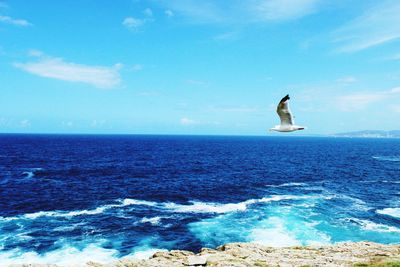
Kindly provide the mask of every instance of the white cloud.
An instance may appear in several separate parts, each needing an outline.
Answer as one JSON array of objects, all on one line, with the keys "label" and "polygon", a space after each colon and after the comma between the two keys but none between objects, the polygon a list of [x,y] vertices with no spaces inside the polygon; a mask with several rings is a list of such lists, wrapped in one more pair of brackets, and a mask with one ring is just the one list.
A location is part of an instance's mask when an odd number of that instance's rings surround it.
[{"label": "white cloud", "polygon": [[188,84],[199,86],[202,86],[207,84],[205,81],[197,80],[190,79],[186,81]]},{"label": "white cloud", "polygon": [[90,126],[94,128],[98,127],[102,127],[106,122],[106,120],[93,120],[90,125]]},{"label": "white cloud", "polygon": [[400,53],[396,54],[395,54],[391,56],[386,58],[388,60],[396,61],[400,61]]},{"label": "white cloud", "polygon": [[217,126],[222,124],[218,121],[197,121],[190,119],[186,117],[184,117],[180,119],[180,123],[187,126],[190,125],[210,125]]},{"label": "white cloud", "polygon": [[160,94],[159,92],[153,91],[143,91],[138,93],[139,96],[152,97],[159,96]]},{"label": "white cloud", "polygon": [[5,127],[9,126],[9,125],[11,121],[10,119],[2,117],[0,117],[0,127]]},{"label": "white cloud", "polygon": [[[209,108],[210,111],[215,112],[229,112],[248,113],[256,112],[260,111],[260,108],[256,106],[245,106],[247,105],[232,106],[226,105],[228,106],[213,106]],[[275,103],[273,106],[275,110]]]},{"label": "white cloud", "polygon": [[139,71],[143,69],[143,65],[139,64],[135,64],[132,66],[132,70],[135,71]]},{"label": "white cloud", "polygon": [[391,107],[393,111],[400,113],[400,105],[394,105]]},{"label": "white cloud", "polygon": [[342,77],[338,79],[337,78],[337,82],[342,83],[352,83],[357,82],[357,79],[355,77],[351,76],[344,76],[346,77]]},{"label": "white cloud", "polygon": [[44,53],[41,51],[33,49],[32,49],[28,51],[28,55],[34,57],[39,57],[44,56]]},{"label": "white cloud", "polygon": [[174,14],[171,10],[167,9],[169,10],[165,10],[165,12],[164,12],[167,17],[173,17],[174,15]]},{"label": "white cloud", "polygon": [[196,124],[196,120],[195,122],[194,120],[184,117],[180,119],[180,123],[183,125],[191,125]]},{"label": "white cloud", "polygon": [[317,8],[318,0],[262,0],[258,1],[255,1],[256,3],[254,7],[255,14],[262,20],[273,21],[290,20],[300,18],[315,12]]},{"label": "white cloud", "polygon": [[145,20],[133,18],[134,17],[128,17],[123,20],[122,25],[131,30],[136,30],[138,29],[145,24]]},{"label": "white cloud", "polygon": [[151,9],[149,8],[145,8],[147,9],[143,10],[143,14],[146,16],[151,17],[153,16],[153,13]]},{"label": "white cloud", "polygon": [[214,36],[214,38],[213,39],[217,41],[222,41],[233,40],[237,39],[238,35],[238,33],[236,32],[227,32]]},{"label": "white cloud", "polygon": [[22,26],[24,27],[28,26],[32,26],[32,24],[26,20],[22,19],[15,19],[11,17],[7,16],[4,16],[0,15],[0,22],[1,22],[18,26]]},{"label": "white cloud", "polygon": [[181,14],[186,17],[193,21],[200,22],[212,22],[219,21],[222,14],[217,14],[219,13],[218,6],[216,1],[205,0],[201,1],[191,0],[172,0],[163,2],[171,13],[174,14],[176,13]]},{"label": "white cloud", "polygon": [[170,0],[161,2],[167,9],[166,14],[168,16],[178,13],[188,18],[193,22],[208,23],[237,23],[242,24],[258,22],[281,21],[296,19],[303,17],[317,11],[318,4],[323,1],[317,0],[250,0],[246,1],[238,0],[233,0],[226,2],[222,1],[204,0],[200,1],[190,0]]},{"label": "white cloud", "polygon": [[376,1],[377,4],[365,11],[362,15],[351,21],[335,31],[333,35],[334,42],[338,44],[337,52],[355,52],[386,43],[400,38],[400,1],[394,0],[389,1]]},{"label": "white cloud", "polygon": [[361,110],[365,108],[370,104],[374,103],[396,96],[400,96],[400,87],[396,87],[389,90],[384,91],[372,92],[361,93],[351,94],[339,97],[336,99],[338,108],[343,111],[352,111]]},{"label": "white cloud", "polygon": [[29,120],[25,119],[20,121],[20,125],[22,128],[26,128],[31,126],[31,124]]},{"label": "white cloud", "polygon": [[121,67],[119,63],[112,67],[96,66],[91,66],[67,62],[60,58],[44,57],[40,57],[38,61],[34,62],[20,63],[14,63],[14,66],[28,72],[39,76],[44,77],[62,80],[64,81],[85,83],[100,88],[110,88],[114,87],[120,83],[120,77],[119,70]]},{"label": "white cloud", "polygon": [[62,121],[61,125],[62,123],[62,126],[67,127],[69,128],[73,126],[73,122],[71,121]]}]

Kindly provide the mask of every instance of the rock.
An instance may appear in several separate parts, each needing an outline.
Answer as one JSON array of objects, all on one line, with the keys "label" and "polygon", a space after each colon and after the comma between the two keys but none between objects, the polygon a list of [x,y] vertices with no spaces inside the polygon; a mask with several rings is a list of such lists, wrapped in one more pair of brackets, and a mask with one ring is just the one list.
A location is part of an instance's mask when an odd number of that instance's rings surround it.
[{"label": "rock", "polygon": [[54,264],[13,264],[9,265],[9,267],[59,267],[58,265]]},{"label": "rock", "polygon": [[[395,262],[400,263],[400,245],[387,245],[369,242],[347,242],[331,245],[306,246],[286,247],[282,248],[270,247],[252,243],[234,243],[226,244],[215,249],[203,248],[200,253],[194,254],[193,252],[176,250],[168,251],[161,251],[156,253],[147,260],[138,260],[125,258],[115,262],[106,264],[102,264],[91,262],[85,266],[90,267],[176,267],[199,266],[226,267],[282,266],[328,266],[332,267],[337,266],[352,266],[356,263],[367,263],[379,266],[380,263],[389,262]],[[56,265],[21,264],[19,265],[10,265],[13,267],[61,267]]]},{"label": "rock", "polygon": [[187,261],[189,266],[199,266],[206,265],[207,261],[207,255],[203,255],[199,256],[188,256]]}]

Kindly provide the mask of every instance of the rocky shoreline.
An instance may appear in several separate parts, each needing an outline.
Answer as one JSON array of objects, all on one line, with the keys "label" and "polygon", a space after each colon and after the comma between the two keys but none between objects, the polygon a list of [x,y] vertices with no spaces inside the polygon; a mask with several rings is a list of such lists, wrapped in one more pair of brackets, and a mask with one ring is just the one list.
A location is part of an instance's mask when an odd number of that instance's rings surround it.
[{"label": "rocky shoreline", "polygon": [[[105,264],[96,263],[96,259],[83,265],[89,267],[160,267],[169,266],[173,267],[196,266],[231,267],[251,267],[256,266],[260,267],[273,266],[343,266],[389,266],[393,267],[400,266],[400,245],[387,245],[369,242],[345,242],[332,245],[301,246],[281,248],[271,247],[253,243],[232,243],[221,246],[215,249],[203,248],[198,254],[188,251],[174,250],[157,252],[147,260],[138,260],[127,258],[111,263]],[[9,267],[59,267],[56,265],[18,264]]]}]

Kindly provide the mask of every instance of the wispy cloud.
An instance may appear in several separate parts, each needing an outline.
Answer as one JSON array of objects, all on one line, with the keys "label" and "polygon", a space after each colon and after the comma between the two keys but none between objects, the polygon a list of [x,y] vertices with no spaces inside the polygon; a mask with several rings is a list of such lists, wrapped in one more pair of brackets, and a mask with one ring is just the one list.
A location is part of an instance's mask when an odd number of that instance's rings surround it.
[{"label": "wispy cloud", "polygon": [[114,87],[120,83],[120,77],[119,70],[121,66],[119,63],[112,67],[96,66],[91,66],[67,62],[60,58],[57,58],[45,56],[39,56],[38,60],[34,62],[20,63],[14,63],[14,66],[20,69],[39,76],[44,77],[62,80],[64,81],[85,83],[100,88],[110,88]]},{"label": "wispy cloud", "polygon": [[61,124],[64,128],[65,127],[69,128],[73,127],[74,123],[71,121],[62,121]]},{"label": "wispy cloud", "polygon": [[7,16],[0,15],[0,22],[17,26],[27,27],[28,26],[32,26],[32,24],[26,20],[22,19],[15,19],[11,17]]},{"label": "wispy cloud", "polygon": [[209,108],[210,111],[215,112],[229,112],[248,113],[256,112],[260,111],[260,108],[256,106],[251,106],[241,105],[237,106],[224,105],[220,106],[213,106]]},{"label": "wispy cloud", "polygon": [[25,120],[21,120],[20,123],[20,127],[25,128],[30,127],[31,125],[30,121],[27,119],[23,119]]},{"label": "wispy cloud", "polygon": [[8,127],[11,121],[10,119],[2,117],[0,117],[0,127]]},{"label": "wispy cloud", "polygon": [[143,10],[143,14],[148,17],[152,17],[153,15],[153,13],[151,9],[149,8],[145,8],[147,9]]},{"label": "wispy cloud", "polygon": [[352,111],[361,110],[365,108],[370,104],[378,102],[396,96],[400,96],[400,87],[396,87],[389,90],[375,92],[371,92],[351,94],[343,96],[341,96],[336,99],[338,108],[343,111]]},{"label": "wispy cloud", "polygon": [[392,108],[393,111],[400,113],[400,105],[393,105]]},{"label": "wispy cloud", "polygon": [[187,83],[192,85],[201,86],[207,85],[207,82],[199,80],[189,79],[185,81],[187,82]]},{"label": "wispy cloud", "polygon": [[395,54],[391,56],[384,58],[387,60],[396,61],[400,61],[400,53],[396,54]]},{"label": "wispy cloud", "polygon": [[354,83],[358,81],[357,78],[356,78],[352,76],[344,76],[346,77],[342,77],[336,80],[339,83],[349,84],[350,83]]},{"label": "wispy cloud", "polygon": [[238,32],[233,31],[231,32],[227,32],[214,36],[214,38],[213,39],[217,41],[228,41],[237,39],[238,35]]},{"label": "wispy cloud", "polygon": [[90,124],[91,127],[95,128],[104,126],[104,125],[106,122],[106,120],[93,120]]},{"label": "wispy cloud", "polygon": [[317,9],[319,2],[318,0],[261,0],[259,1],[255,1],[254,9],[255,13],[259,18],[261,20],[271,21],[275,21],[290,20],[300,18],[310,14],[314,13]]},{"label": "wispy cloud", "polygon": [[160,95],[160,93],[156,91],[143,91],[138,93],[139,96],[150,97],[155,97]]},{"label": "wispy cloud", "polygon": [[32,49],[28,51],[28,55],[34,57],[39,57],[44,56],[44,53],[41,51],[34,49]]},{"label": "wispy cloud", "polygon": [[180,119],[180,123],[183,125],[192,125],[197,123],[197,122],[193,120],[186,117],[184,117]]},{"label": "wispy cloud", "polygon": [[123,20],[122,25],[131,30],[137,30],[145,24],[145,20],[141,19],[139,19],[131,17],[127,17]]},{"label": "wispy cloud", "polygon": [[131,69],[134,71],[139,71],[143,69],[143,65],[139,64],[134,64]]},{"label": "wispy cloud", "polygon": [[193,0],[172,0],[160,2],[171,11],[166,15],[171,15],[175,13],[179,14],[195,22],[206,23],[237,23],[242,24],[258,22],[283,21],[301,18],[317,11],[320,0],[250,0],[248,1],[234,0],[228,2],[208,0],[197,1]]},{"label": "wispy cloud", "polygon": [[173,17],[174,15],[174,14],[171,10],[167,9],[168,10],[164,10],[166,11],[164,12],[167,17]]},{"label": "wispy cloud", "polygon": [[217,121],[199,121],[187,118],[188,117],[184,117],[180,119],[180,124],[186,126],[194,125],[198,125],[202,126],[209,125],[216,126],[221,125],[221,123]]},{"label": "wispy cloud", "polygon": [[355,52],[386,43],[400,38],[400,1],[394,0],[389,1],[377,1],[375,6],[373,6],[368,9],[360,16],[339,28],[333,34],[333,41],[338,44],[337,52]]}]

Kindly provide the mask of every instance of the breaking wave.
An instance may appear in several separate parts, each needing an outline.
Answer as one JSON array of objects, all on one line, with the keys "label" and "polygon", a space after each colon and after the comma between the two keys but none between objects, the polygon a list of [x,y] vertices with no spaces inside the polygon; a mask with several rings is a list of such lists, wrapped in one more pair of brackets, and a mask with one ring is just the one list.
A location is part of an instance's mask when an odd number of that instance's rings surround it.
[{"label": "breaking wave", "polygon": [[386,215],[397,218],[400,218],[400,208],[383,208],[385,209],[377,210],[376,213]]},{"label": "breaking wave", "polygon": [[29,179],[34,177],[36,172],[39,171],[44,170],[41,168],[32,168],[27,171],[23,171],[22,174],[23,175],[26,177],[23,177]]},{"label": "breaking wave", "polygon": [[159,251],[165,251],[165,249],[159,249],[147,246],[143,247],[134,248],[130,254],[121,258],[117,249],[105,248],[100,244],[92,243],[93,244],[88,244],[81,248],[69,245],[65,245],[58,249],[42,254],[38,254],[37,252],[20,250],[21,249],[15,249],[10,251],[0,252],[0,258],[1,266],[6,266],[18,264],[25,264],[29,263],[29,267],[32,264],[45,264],[46,266],[50,264],[57,264],[57,266],[73,267],[84,267],[88,266],[86,263],[95,261],[96,263],[107,264],[124,258],[145,259],[149,258],[150,256]]},{"label": "breaking wave", "polygon": [[265,186],[269,187],[302,187],[307,186],[307,183],[293,182],[288,182],[290,183],[286,183],[275,185],[271,184],[271,185],[269,184]]},{"label": "breaking wave", "polygon": [[148,206],[171,212],[182,213],[214,213],[219,214],[240,211],[245,211],[249,205],[260,203],[276,202],[280,201],[297,200],[319,198],[319,196],[281,195],[274,195],[269,197],[265,197],[260,199],[251,199],[237,203],[214,203],[194,201],[189,201],[189,204],[179,204],[172,202],[155,202],[143,200],[131,199],[129,198],[115,201],[115,204],[109,204],[100,206],[94,209],[89,209],[69,211],[40,211],[12,217],[0,217],[0,220],[6,221],[26,219],[33,220],[42,217],[60,217],[67,218],[86,215],[95,215],[103,213],[110,209],[121,208],[134,205]]},{"label": "breaking wave", "polygon": [[351,219],[346,219],[350,222],[352,222],[360,226],[363,230],[367,231],[382,232],[396,233],[400,233],[400,229],[396,227],[383,224],[376,223],[368,220],[364,220],[355,218],[349,218]]}]

